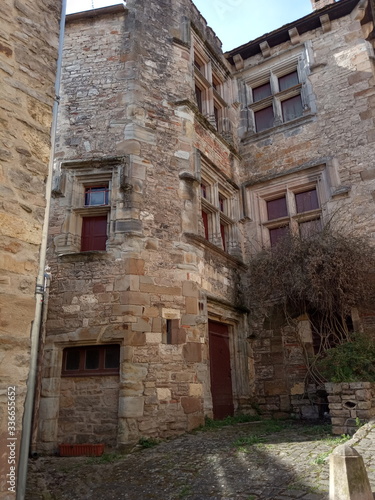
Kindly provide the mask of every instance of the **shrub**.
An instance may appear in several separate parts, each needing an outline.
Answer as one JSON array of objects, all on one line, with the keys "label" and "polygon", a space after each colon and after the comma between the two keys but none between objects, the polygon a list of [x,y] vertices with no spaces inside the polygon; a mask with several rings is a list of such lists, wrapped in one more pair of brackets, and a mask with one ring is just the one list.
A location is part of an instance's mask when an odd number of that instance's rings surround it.
[{"label": "shrub", "polygon": [[334,382],[353,382],[364,381],[375,382],[375,344],[373,340],[362,334],[352,335],[352,339],[333,348],[326,350],[321,359],[317,361],[316,366],[321,374],[327,381]]}]

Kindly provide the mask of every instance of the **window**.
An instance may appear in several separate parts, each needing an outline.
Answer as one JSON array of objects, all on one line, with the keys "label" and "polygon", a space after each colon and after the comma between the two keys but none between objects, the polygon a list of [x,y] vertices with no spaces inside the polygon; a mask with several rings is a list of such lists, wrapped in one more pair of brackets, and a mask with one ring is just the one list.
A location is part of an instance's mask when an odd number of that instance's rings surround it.
[{"label": "window", "polygon": [[120,207],[121,203],[115,203],[126,196],[122,184],[126,179],[129,160],[127,156],[95,158],[84,160],[70,160],[62,162],[59,175],[55,177],[53,193],[55,206],[58,207],[59,219],[59,231],[53,240],[56,253],[62,256],[81,252],[94,251],[109,251],[108,242],[114,240],[116,235],[124,232],[124,226],[121,222],[124,216],[120,213],[127,208]]},{"label": "window", "polygon": [[81,251],[106,251],[107,231],[107,215],[103,216],[83,217],[82,220],[81,247]]},{"label": "window", "polygon": [[263,223],[264,227],[268,229],[270,247],[274,246],[291,231],[295,234],[299,234],[301,237],[306,238],[321,230],[321,211],[316,186],[312,186],[302,191],[295,191],[291,189],[287,189],[285,193],[275,198],[268,199],[264,199],[265,207],[265,219]]},{"label": "window", "polygon": [[181,328],[179,319],[165,319],[163,327],[163,343],[171,345],[182,344],[186,342],[186,334],[185,329]]},{"label": "window", "polygon": [[236,231],[234,218],[237,208],[237,193],[231,184],[230,184],[216,172],[208,164],[204,163],[200,193],[201,191],[201,207],[202,235],[207,240],[216,245],[225,251],[235,247],[237,238],[235,235]]},{"label": "window", "polygon": [[85,192],[85,206],[89,206],[108,205],[108,186],[95,186],[93,187],[86,187]]},{"label": "window", "polygon": [[194,43],[194,67],[195,97],[197,106],[199,110],[216,129],[220,132],[224,132],[225,117],[227,117],[226,86],[227,75],[221,64],[212,57],[198,37],[193,35]]},{"label": "window", "polygon": [[63,359],[62,376],[81,376],[104,375],[119,374],[120,356],[120,345],[100,345],[98,346],[86,346],[66,348],[63,352]]},{"label": "window", "polygon": [[[95,215],[91,216],[89,210],[86,216],[82,216],[81,245],[81,251],[106,251],[107,231],[107,215],[97,215],[95,210]],[[108,185],[102,185],[100,186],[93,186],[85,187],[84,202],[85,207],[104,207],[108,205],[109,193]]]},{"label": "window", "polygon": [[297,69],[290,70],[289,68],[283,71],[275,72],[269,71],[260,78],[261,82],[255,80],[254,83],[248,82],[250,88],[251,100],[250,109],[253,114],[255,132],[261,132],[279,124],[288,122],[302,116],[304,110],[301,96],[302,86],[300,78]]}]

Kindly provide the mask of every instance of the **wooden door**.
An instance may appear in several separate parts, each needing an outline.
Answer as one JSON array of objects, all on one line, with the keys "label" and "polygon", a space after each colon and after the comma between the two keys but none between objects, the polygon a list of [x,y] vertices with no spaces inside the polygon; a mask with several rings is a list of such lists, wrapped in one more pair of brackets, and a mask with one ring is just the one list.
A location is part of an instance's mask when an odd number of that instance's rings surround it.
[{"label": "wooden door", "polygon": [[228,416],[233,416],[234,412],[232,385],[230,356],[229,341],[229,331],[227,325],[217,322],[208,320],[209,332],[210,370],[211,388],[213,407],[213,411],[214,419],[220,420]]},{"label": "wooden door", "polygon": [[93,250],[101,251],[106,250],[107,232],[107,215],[101,216],[83,217],[82,224],[81,251],[95,251]]}]

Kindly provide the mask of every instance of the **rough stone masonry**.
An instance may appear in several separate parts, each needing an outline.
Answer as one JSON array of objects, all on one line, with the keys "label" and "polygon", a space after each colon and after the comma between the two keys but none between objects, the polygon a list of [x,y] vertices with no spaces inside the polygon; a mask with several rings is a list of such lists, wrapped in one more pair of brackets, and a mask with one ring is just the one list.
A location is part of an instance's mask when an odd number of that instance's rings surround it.
[{"label": "rough stone masonry", "polygon": [[15,451],[18,456],[21,432],[23,409],[29,365],[30,332],[35,310],[35,282],[38,271],[39,255],[45,207],[45,186],[50,153],[50,136],[58,44],[58,37],[61,2],[49,2],[44,0],[28,3],[16,0],[3,0],[0,7],[0,316],[0,498],[14,498],[5,481],[10,467],[8,450],[4,445],[8,437],[8,402],[13,404],[15,395],[15,406],[10,406],[11,410],[15,409]]},{"label": "rough stone masonry", "polygon": [[[37,404],[38,450],[53,453],[59,443],[105,442],[109,446],[125,446],[143,437],[169,437],[203,424],[205,416],[217,418],[257,409],[268,415],[305,417],[319,415],[312,393],[317,389],[306,385],[305,352],[313,352],[314,338],[307,318],[299,317],[295,329],[276,317],[257,325],[247,312],[243,286],[248,262],[254,252],[271,245],[273,236],[287,227],[296,233],[326,224],[335,213],[343,227],[372,234],[374,230],[373,101],[374,96],[372,31],[373,21],[370,1],[340,0],[224,55],[219,41],[190,0],[128,1],[125,9],[122,5],[67,16],[66,37],[48,256],[52,274],[41,369],[41,393]],[[361,327],[371,330],[371,312],[364,318],[354,310],[353,317]],[[278,217],[270,217],[270,202],[282,199],[284,210]],[[106,365],[107,350],[120,353],[115,363]]]}]

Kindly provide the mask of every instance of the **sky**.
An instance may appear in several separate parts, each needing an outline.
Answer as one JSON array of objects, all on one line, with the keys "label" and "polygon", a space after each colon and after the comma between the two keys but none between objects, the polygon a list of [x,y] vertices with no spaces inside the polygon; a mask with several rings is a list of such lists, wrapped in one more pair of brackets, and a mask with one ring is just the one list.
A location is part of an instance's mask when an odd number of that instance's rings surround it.
[{"label": "sky", "polygon": [[[311,0],[264,0],[260,2],[256,0],[194,0],[195,4],[205,18],[208,24],[215,32],[222,42],[224,51],[231,50],[283,25],[300,18],[312,12]],[[67,13],[76,12],[115,4],[120,2],[113,0],[67,0]]]}]

